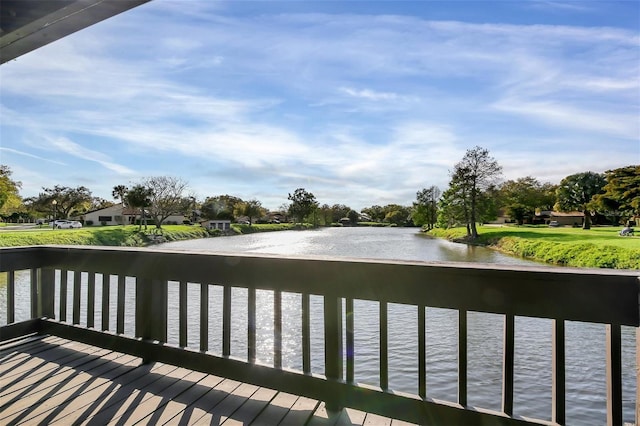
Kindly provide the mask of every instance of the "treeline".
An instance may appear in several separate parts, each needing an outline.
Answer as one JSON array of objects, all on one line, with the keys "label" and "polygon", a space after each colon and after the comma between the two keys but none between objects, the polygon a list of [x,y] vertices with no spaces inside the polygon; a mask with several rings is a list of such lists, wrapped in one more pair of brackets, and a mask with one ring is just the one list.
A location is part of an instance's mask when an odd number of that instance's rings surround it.
[{"label": "treeline", "polygon": [[[182,215],[194,222],[203,219],[245,220],[249,223],[286,221],[311,223],[322,227],[338,223],[378,222],[403,226],[443,227],[466,226],[468,235],[472,238],[477,237],[476,224],[491,222],[502,214],[519,224],[535,223],[536,211],[579,211],[584,214],[583,227],[588,230],[592,222],[618,224],[640,217],[640,165],[632,165],[600,173],[588,171],[567,176],[558,184],[542,182],[531,176],[502,181],[502,168],[486,149],[477,146],[468,150],[465,155],[452,169],[448,187],[443,190],[433,185],[416,192],[416,199],[411,206],[394,204],[370,206],[357,211],[344,204],[320,204],[314,194],[301,187],[287,195],[287,201],[276,211],[270,212],[256,199],[247,200],[231,195],[213,195],[200,200],[189,192],[188,184],[181,179],[168,176],[150,177],[129,185],[120,184],[113,187],[112,197],[141,218],[140,227],[149,218],[158,228],[170,215]],[[75,188],[58,185],[44,189],[36,197],[22,198],[19,193],[22,184],[11,178],[12,172],[8,166],[0,165],[0,217],[7,222],[32,221],[38,218],[62,218],[79,217],[88,212],[112,206],[115,202],[92,196],[91,190],[83,186]]]},{"label": "treeline", "polygon": [[435,186],[419,191],[413,206],[412,218],[414,223],[429,229],[435,226],[446,228],[466,225],[468,237],[474,238],[478,236],[476,224],[490,222],[496,219],[500,211],[518,224],[534,223],[537,212],[554,210],[561,212],[580,211],[584,217],[582,227],[588,230],[594,220],[614,225],[627,222],[640,217],[640,166],[633,165],[598,173],[588,171],[567,176],[558,184],[542,183],[532,176],[501,182],[502,168],[486,149],[477,146],[468,150],[462,160],[454,166],[447,189],[441,193]]}]

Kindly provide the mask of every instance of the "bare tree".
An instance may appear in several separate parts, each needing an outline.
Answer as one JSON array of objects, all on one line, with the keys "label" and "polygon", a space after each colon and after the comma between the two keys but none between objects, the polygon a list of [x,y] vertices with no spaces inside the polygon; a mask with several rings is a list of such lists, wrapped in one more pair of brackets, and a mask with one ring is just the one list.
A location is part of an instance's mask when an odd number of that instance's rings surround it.
[{"label": "bare tree", "polygon": [[167,176],[150,177],[143,181],[142,185],[150,190],[150,197],[149,214],[154,220],[157,229],[161,228],[162,222],[172,215],[183,214],[189,207],[189,198],[185,198],[183,194],[187,188],[187,183],[178,178]]}]

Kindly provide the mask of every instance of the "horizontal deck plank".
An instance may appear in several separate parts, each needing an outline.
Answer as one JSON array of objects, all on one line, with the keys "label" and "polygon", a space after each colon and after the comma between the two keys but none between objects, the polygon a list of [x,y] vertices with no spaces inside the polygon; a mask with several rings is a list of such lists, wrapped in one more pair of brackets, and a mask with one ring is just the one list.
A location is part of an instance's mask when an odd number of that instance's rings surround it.
[{"label": "horizontal deck plank", "polygon": [[325,404],[316,400],[161,363],[144,364],[140,358],[63,339],[47,337],[0,349],[0,356],[16,368],[1,368],[0,380],[3,384],[0,396],[0,424],[72,424],[95,425],[115,424],[124,425],[143,424],[166,425],[182,424],[267,425],[308,424],[312,425],[363,424],[367,421],[395,425],[393,420],[349,409],[334,413],[327,412]]}]

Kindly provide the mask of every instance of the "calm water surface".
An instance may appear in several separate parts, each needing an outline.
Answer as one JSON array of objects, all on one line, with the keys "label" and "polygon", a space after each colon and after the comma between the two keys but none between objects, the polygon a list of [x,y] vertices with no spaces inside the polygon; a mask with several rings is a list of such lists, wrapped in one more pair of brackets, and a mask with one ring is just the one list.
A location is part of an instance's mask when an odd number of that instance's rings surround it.
[{"label": "calm water surface", "polygon": [[[474,262],[514,265],[524,265],[536,263],[504,255],[493,250],[429,238],[410,228],[328,228],[311,231],[287,231],[161,244],[158,248],[240,253],[262,253],[286,255],[311,255],[400,260]],[[566,322],[567,345],[566,349],[567,413],[568,424],[606,424],[605,330],[603,325]],[[517,317],[516,321],[515,414],[551,420],[551,320]],[[501,408],[503,316],[471,312],[469,316],[468,346],[469,376],[468,391],[470,404],[497,410]],[[427,391],[429,397],[453,401],[457,400],[457,311],[427,307]],[[390,388],[417,394],[417,308],[391,304],[389,308]],[[378,385],[378,304],[366,301],[354,301],[356,381]],[[635,390],[635,329],[629,327],[623,329],[624,401],[624,421],[632,422],[634,418]],[[301,361],[297,346],[300,341],[299,324],[299,301],[294,298],[283,302],[290,310],[289,329],[282,343],[290,341],[290,350],[283,348],[284,364],[301,369]],[[269,364],[272,345],[272,300],[265,294],[262,326],[264,349],[261,359]],[[316,353],[312,362],[322,373],[323,353]],[[240,308],[237,319],[246,330],[246,312]],[[247,342],[236,341],[237,353],[243,357]],[[312,315],[322,316],[321,300]],[[320,340],[311,347],[323,348]],[[315,336],[322,336],[320,328]]]},{"label": "calm water surface", "polygon": [[[312,231],[283,231],[159,244],[152,249],[191,250],[233,253],[253,253],[426,261],[454,261],[520,265],[533,263],[479,247],[472,247],[426,237],[409,228],[329,228]],[[605,349],[605,331],[603,325],[566,322],[566,348],[567,414],[568,424],[606,424]],[[551,320],[516,317],[515,414],[551,420]],[[470,312],[468,320],[468,386],[469,404],[496,410],[501,410],[503,315]],[[457,311],[427,307],[427,397],[452,401],[457,400]],[[392,389],[416,394],[418,386],[417,307],[389,304],[389,384]],[[378,303],[355,300],[354,305],[355,327],[355,381],[378,386],[379,347]],[[283,315],[283,367],[301,370],[301,299],[299,294],[284,293],[282,297]],[[257,357],[261,363],[273,364],[273,292],[257,291]],[[635,329],[627,326],[623,329],[624,421],[634,421],[635,387]],[[245,289],[233,288],[231,355],[246,359],[247,293]],[[322,298],[311,296],[312,342],[312,372],[323,374],[324,364],[322,318]],[[209,297],[210,351],[220,354],[222,343],[222,320],[222,287],[211,285]],[[199,285],[188,284],[188,309],[189,315],[188,346],[199,347]],[[178,283],[169,283],[169,343],[177,343],[177,311]],[[17,286],[17,319],[28,319],[28,273],[17,275],[24,283]],[[131,303],[127,305],[125,334],[133,334],[134,312]],[[6,321],[6,290],[0,291],[0,325]],[[115,310],[116,277],[111,277],[111,311]],[[100,323],[100,285],[96,289],[96,324]],[[86,325],[86,287],[82,286],[82,320]],[[133,300],[136,282],[131,278],[127,283],[128,300]],[[72,306],[73,273],[68,278],[68,307]],[[115,315],[111,315],[111,330],[115,330]]]}]

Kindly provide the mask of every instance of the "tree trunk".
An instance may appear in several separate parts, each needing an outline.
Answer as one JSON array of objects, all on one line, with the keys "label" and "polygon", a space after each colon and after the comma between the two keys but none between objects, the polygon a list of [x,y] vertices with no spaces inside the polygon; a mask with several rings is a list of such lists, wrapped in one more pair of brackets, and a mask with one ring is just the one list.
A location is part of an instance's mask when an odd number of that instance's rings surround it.
[{"label": "tree trunk", "polygon": [[589,211],[585,209],[583,212],[584,217],[582,230],[583,229],[586,230],[591,229],[591,219]]}]

